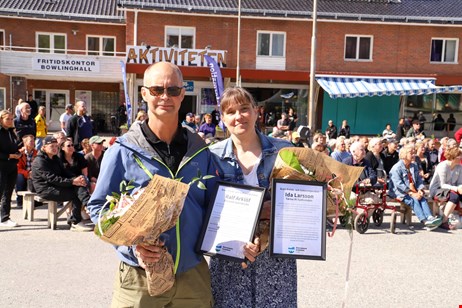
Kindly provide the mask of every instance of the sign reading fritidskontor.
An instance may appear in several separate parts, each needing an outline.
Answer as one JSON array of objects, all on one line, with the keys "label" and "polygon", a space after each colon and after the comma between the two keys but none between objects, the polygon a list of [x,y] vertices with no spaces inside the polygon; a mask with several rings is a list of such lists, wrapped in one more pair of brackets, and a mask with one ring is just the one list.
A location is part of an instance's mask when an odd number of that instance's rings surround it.
[{"label": "sign reading fritidskontor", "polygon": [[37,56],[32,58],[32,69],[36,71],[51,71],[74,72],[92,72],[96,73],[100,72],[100,64],[98,60],[86,57],[82,58],[71,57],[66,55],[49,55]]}]

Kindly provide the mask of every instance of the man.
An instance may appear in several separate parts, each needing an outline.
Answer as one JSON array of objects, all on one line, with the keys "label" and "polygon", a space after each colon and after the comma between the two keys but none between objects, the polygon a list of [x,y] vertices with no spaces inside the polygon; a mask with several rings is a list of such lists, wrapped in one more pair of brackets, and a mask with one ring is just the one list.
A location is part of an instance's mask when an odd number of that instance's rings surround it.
[{"label": "man", "polygon": [[65,134],[68,120],[72,117],[74,113],[72,104],[67,104],[65,110],[66,111],[62,114],[61,115],[59,119],[61,125],[61,129]]},{"label": "man", "polygon": [[428,142],[428,147],[426,150],[426,154],[428,161],[428,165],[429,170],[433,170],[439,162],[439,154],[437,148],[436,150],[435,141],[436,143],[435,139],[430,139]]},{"label": "man", "polygon": [[90,197],[87,187],[87,182],[84,176],[72,177],[64,168],[63,164],[57,155],[59,147],[56,139],[51,136],[47,136],[44,141],[42,148],[37,155],[32,164],[32,173],[31,177],[34,189],[37,194],[44,199],[58,201],[62,202],[67,201],[72,201],[72,211],[71,215],[68,219],[68,223],[71,227],[71,231],[93,231],[92,227],[85,225],[82,221],[81,210],[83,205],[87,204]]},{"label": "man", "polygon": [[349,157],[351,157],[351,154],[346,150],[345,137],[343,136],[341,136],[336,139],[336,145],[335,150],[331,153],[331,157],[336,160],[340,162],[347,159]]},{"label": "man", "polygon": [[31,108],[28,103],[24,102],[22,102],[22,103],[18,105],[18,109],[21,115],[14,120],[14,125],[19,139],[21,139],[26,135],[31,135],[36,136],[36,124],[34,118],[31,117]]},{"label": "man", "polygon": [[327,140],[336,139],[337,137],[337,129],[335,125],[334,125],[332,120],[329,120],[328,123],[328,127],[326,129],[326,136]]},{"label": "man", "polygon": [[[18,174],[16,182],[16,191],[28,191],[28,181],[30,174],[32,163],[35,158],[37,154],[37,150],[35,148],[35,140],[33,135],[27,135],[22,138],[24,147],[24,151],[22,152],[17,164]],[[22,207],[23,203],[23,196],[17,195],[16,199],[18,207]]]},{"label": "man", "polygon": [[425,134],[421,128],[421,125],[418,119],[412,121],[412,126],[409,130],[406,135],[407,138],[411,137],[415,137],[417,139],[421,139],[422,141],[425,137]]},{"label": "man", "polygon": [[194,119],[194,114],[192,113],[187,113],[185,117],[185,120],[180,124],[185,127],[191,127],[194,131],[196,127]]},{"label": "man", "polygon": [[[148,105],[148,119],[141,123],[134,123],[126,134],[118,138],[117,142],[105,152],[100,171],[100,179],[92,196],[88,207],[93,221],[97,224],[99,215],[106,201],[106,196],[115,192],[120,194],[120,182],[133,180],[134,192],[147,185],[152,175],[156,174],[170,178],[176,178],[188,184],[199,173],[203,175],[216,175],[216,169],[212,164],[212,158],[204,142],[198,135],[183,127],[178,122],[178,114],[185,92],[181,70],[176,66],[167,62],[159,62],[148,67],[144,75],[144,85],[141,89],[141,95]],[[208,267],[202,255],[195,252],[195,248],[199,235],[208,203],[210,191],[201,190],[195,185],[191,185],[185,203],[176,227],[162,234],[163,243],[175,261],[177,269],[173,288],[158,296],[149,296],[146,286],[147,282],[145,267],[146,262],[158,262],[162,247],[144,244],[129,247],[121,246],[115,247],[121,262],[118,268],[119,274],[116,278],[112,307],[211,307],[212,299]],[[216,180],[212,178],[203,182],[209,189],[213,189]],[[178,246],[181,241],[181,255]]]},{"label": "man", "polygon": [[290,122],[288,118],[286,113],[284,111],[281,115],[281,120],[280,118],[277,122],[277,129],[282,132],[285,136],[287,131],[288,131]]},{"label": "man", "polygon": [[359,141],[353,143],[350,147],[350,149],[352,156],[347,158],[342,161],[343,163],[348,165],[355,166],[364,167],[364,168],[359,178],[355,184],[361,184],[374,185],[377,181],[377,174],[371,166],[369,162],[365,158],[366,153],[365,148],[363,143]]},{"label": "man", "polygon": [[396,135],[395,137],[398,142],[402,139],[401,138],[405,137],[405,120],[402,116],[399,120],[398,125],[396,131]]},{"label": "man", "polygon": [[82,149],[81,145],[81,141],[86,138],[91,138],[93,134],[93,128],[91,120],[86,114],[87,110],[86,107],[86,103],[82,101],[77,101],[75,104],[76,114],[73,115],[68,121],[66,129],[67,136],[73,140],[75,151],[81,151]]},{"label": "man", "polygon": [[35,118],[36,128],[36,149],[39,150],[41,149],[44,138],[47,136],[48,132],[47,124],[46,119],[46,110],[45,106],[40,106],[39,109],[38,114]]},{"label": "man", "polygon": [[31,108],[31,116],[34,120],[38,113],[38,105],[36,101],[34,100],[32,95],[30,94],[29,93],[27,102]]},{"label": "man", "polygon": [[388,142],[388,143],[384,150],[382,151],[381,155],[384,167],[384,169],[387,175],[389,175],[391,169],[399,160],[399,154],[397,150],[398,146],[398,144],[397,140],[393,139]]},{"label": "man", "polygon": [[94,136],[90,138],[89,143],[92,149],[92,151],[84,156],[88,163],[88,178],[90,182],[90,192],[93,192],[96,185],[100,170],[100,166],[103,158],[104,152],[104,148],[103,143],[104,145],[105,140],[99,136]]}]

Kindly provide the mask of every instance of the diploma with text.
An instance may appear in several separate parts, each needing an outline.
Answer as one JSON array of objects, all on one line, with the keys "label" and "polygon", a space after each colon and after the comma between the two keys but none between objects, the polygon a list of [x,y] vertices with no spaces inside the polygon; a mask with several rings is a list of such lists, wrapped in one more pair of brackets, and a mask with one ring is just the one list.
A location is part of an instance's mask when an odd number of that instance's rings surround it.
[{"label": "diploma with text", "polygon": [[286,257],[304,259],[311,259],[326,260],[326,217],[327,187],[326,183],[295,180],[273,179],[272,192],[271,223],[270,250],[270,255],[277,257]]},{"label": "diploma with text", "polygon": [[214,192],[212,200],[208,210],[203,228],[201,234],[198,250],[207,255],[221,257],[227,259],[238,261],[245,261],[244,251],[243,249],[245,244],[252,241],[258,219],[263,201],[265,189],[246,185],[219,182]]}]

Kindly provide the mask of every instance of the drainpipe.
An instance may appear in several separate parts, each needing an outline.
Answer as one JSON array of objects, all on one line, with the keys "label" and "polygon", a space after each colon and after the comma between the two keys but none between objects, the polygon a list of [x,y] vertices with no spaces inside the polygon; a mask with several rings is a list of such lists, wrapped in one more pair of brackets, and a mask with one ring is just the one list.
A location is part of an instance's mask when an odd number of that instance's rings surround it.
[{"label": "drainpipe", "polygon": [[309,95],[308,118],[308,124],[311,130],[311,131],[315,131],[315,83],[316,61],[316,46],[317,24],[317,0],[313,0],[313,23],[312,27],[311,48],[310,73]]}]

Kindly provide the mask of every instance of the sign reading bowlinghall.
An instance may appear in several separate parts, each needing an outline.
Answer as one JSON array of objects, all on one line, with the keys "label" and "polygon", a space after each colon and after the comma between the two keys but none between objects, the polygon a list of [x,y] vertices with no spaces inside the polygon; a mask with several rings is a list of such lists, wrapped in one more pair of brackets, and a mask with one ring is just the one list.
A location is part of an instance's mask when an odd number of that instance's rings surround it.
[{"label": "sign reading bowlinghall", "polygon": [[126,64],[151,64],[159,62],[170,62],[179,66],[184,66],[207,67],[207,62],[204,57],[206,55],[210,56],[217,62],[220,67],[226,67],[226,51],[222,50],[198,49],[187,49],[168,47],[131,46],[127,46],[126,53]]},{"label": "sign reading bowlinghall", "polygon": [[51,56],[37,56],[32,58],[32,66],[33,70],[38,71],[49,71],[72,72],[91,72],[96,73],[100,72],[100,64],[98,60],[91,58],[86,57],[84,58],[71,57],[64,55],[55,55]]}]

